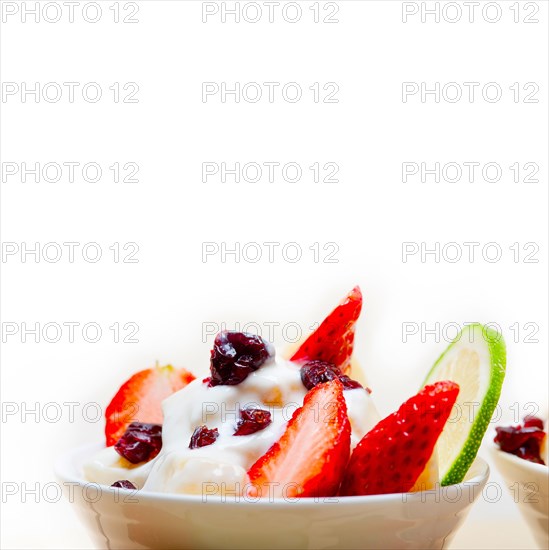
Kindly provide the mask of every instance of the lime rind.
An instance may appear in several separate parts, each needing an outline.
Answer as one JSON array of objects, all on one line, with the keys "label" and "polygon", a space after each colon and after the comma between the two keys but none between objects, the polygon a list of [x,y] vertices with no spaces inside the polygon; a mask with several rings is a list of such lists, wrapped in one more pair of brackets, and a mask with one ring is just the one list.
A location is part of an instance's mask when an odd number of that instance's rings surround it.
[{"label": "lime rind", "polygon": [[[456,353],[460,347],[464,349],[485,347],[481,352],[488,351],[489,369],[488,378],[482,384],[486,389],[478,408],[473,408],[473,418],[465,442],[460,448],[455,450],[455,459],[441,466],[441,485],[445,486],[462,482],[476,456],[499,399],[506,369],[506,348],[502,334],[487,326],[479,324],[472,324],[465,327],[450,344],[437,360],[429,372],[423,385],[430,384],[443,379],[448,379],[448,376],[440,377],[444,370],[443,361],[452,353]],[[448,439],[453,436],[451,423],[447,423],[439,440],[439,445],[448,445]],[[480,372],[481,377],[486,373]],[[460,399],[458,394],[458,404]]]}]

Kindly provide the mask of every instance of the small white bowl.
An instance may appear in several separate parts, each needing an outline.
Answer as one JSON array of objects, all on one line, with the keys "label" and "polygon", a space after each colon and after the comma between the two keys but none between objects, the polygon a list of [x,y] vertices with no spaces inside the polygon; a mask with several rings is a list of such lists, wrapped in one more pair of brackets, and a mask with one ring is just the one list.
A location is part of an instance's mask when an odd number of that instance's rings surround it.
[{"label": "small white bowl", "polygon": [[494,445],[490,447],[491,453],[497,468],[501,473],[519,508],[522,515],[529,526],[536,541],[540,548],[545,549],[549,548],[549,470],[548,466],[531,462],[502,451]]},{"label": "small white bowl", "polygon": [[488,480],[489,468],[484,460],[477,458],[463,483],[426,492],[323,499],[303,498],[292,502],[281,499],[250,502],[243,499],[171,494],[120,490],[84,481],[81,471],[83,461],[99,449],[100,445],[85,445],[58,459],[55,470],[65,492],[98,548],[121,549],[398,549],[440,549],[447,545],[463,521]]}]

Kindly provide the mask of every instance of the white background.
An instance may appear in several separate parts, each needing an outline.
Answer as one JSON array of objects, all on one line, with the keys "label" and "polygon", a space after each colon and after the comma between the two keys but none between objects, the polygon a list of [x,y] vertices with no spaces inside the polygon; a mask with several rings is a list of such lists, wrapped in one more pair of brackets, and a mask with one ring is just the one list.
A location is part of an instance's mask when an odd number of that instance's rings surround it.
[{"label": "white background", "polygon": [[[103,420],[95,421],[95,402],[104,407],[126,377],[159,361],[206,373],[212,337],[203,338],[203,323],[277,323],[274,342],[282,347],[294,334],[287,322],[306,328],[321,319],[350,288],[360,283],[365,299],[355,350],[381,411],[386,415],[416,391],[431,364],[445,348],[455,325],[476,321],[500,325],[508,346],[508,371],[501,400],[502,422],[528,411],[528,402],[547,410],[547,69],[548,3],[494,2],[484,18],[482,1],[470,22],[465,4],[461,20],[451,23],[456,11],[443,12],[439,22],[418,12],[403,23],[403,2],[337,1],[339,23],[315,23],[312,2],[301,1],[302,16],[294,25],[285,21],[278,6],[273,24],[263,3],[263,19],[255,24],[212,16],[203,24],[201,1],[139,1],[134,23],[114,23],[114,1],[99,2],[103,14],[97,23],[85,22],[82,2],[76,6],[72,24],[66,6],[58,23],[55,10],[23,20],[24,3],[4,3],[1,35],[3,83],[15,83],[17,93],[2,96],[2,369],[2,481],[18,487],[16,495],[3,494],[2,546],[6,548],[90,548],[90,543],[65,502],[23,493],[53,481],[52,465],[56,456],[75,445],[102,438]],[[505,492],[498,503],[478,502],[453,548],[519,548],[533,544],[510,496]],[[202,162],[299,163],[304,173],[297,183],[285,182],[278,171],[275,182],[202,181]],[[402,182],[403,163],[496,162],[503,172],[498,182],[485,182],[478,167],[474,182],[421,181],[419,174]],[[77,167],[74,182],[50,182],[7,172],[22,163],[96,162],[103,168],[102,178],[97,183],[86,182]],[[202,99],[202,83],[278,82],[274,102],[221,101],[220,94]],[[233,248],[251,243],[280,242],[270,263],[266,248],[256,264],[236,255],[203,257],[204,242]],[[464,96],[458,103],[416,94],[403,101],[402,83],[460,83]],[[77,322],[73,343],[66,328],[54,344],[55,325],[47,335],[22,337],[22,328]],[[338,164],[337,183],[313,183],[310,167],[314,162]],[[64,95],[55,103],[20,92],[37,84],[57,83]],[[20,252],[37,244],[56,243],[64,252],[57,263]],[[113,182],[112,164],[136,162],[138,183]],[[136,323],[138,343],[114,343],[113,323]],[[138,83],[137,103],[114,102],[112,84]],[[336,103],[313,102],[313,83],[337,83]],[[136,263],[114,262],[113,243],[137,243]],[[510,165],[538,164],[537,182],[514,182]],[[474,260],[449,261],[456,253],[445,244],[478,242]],[[402,257],[404,242],[445,250],[448,254]],[[285,102],[280,91],[287,82],[298,82],[304,93],[299,103]],[[97,343],[85,342],[80,328],[87,323],[99,323],[103,335]],[[96,104],[83,99],[81,89],[88,82],[98,83],[104,95]],[[103,256],[95,264],[81,257],[84,243],[99,243]],[[502,89],[501,100],[490,103],[482,98],[482,87],[491,81]],[[500,261],[484,260],[481,249],[489,242],[502,249]],[[292,262],[280,252],[291,241],[302,249],[302,259]],[[404,322],[440,331],[403,337]],[[538,103],[525,103],[524,84],[536,83]],[[335,263],[325,263],[324,243],[336,243]],[[120,20],[135,10],[130,2],[118,2]],[[80,242],[71,263],[64,242]],[[463,82],[479,82],[471,102]],[[79,82],[72,103],[65,82]],[[321,20],[332,10],[327,2],[319,2]],[[320,243],[321,257],[314,261],[312,243]],[[535,263],[525,263],[525,255],[536,248]],[[434,8],[434,1],[409,6]],[[66,402],[76,403],[72,420]],[[512,245],[519,242],[520,256],[515,258]],[[518,99],[509,87],[519,82]]]}]

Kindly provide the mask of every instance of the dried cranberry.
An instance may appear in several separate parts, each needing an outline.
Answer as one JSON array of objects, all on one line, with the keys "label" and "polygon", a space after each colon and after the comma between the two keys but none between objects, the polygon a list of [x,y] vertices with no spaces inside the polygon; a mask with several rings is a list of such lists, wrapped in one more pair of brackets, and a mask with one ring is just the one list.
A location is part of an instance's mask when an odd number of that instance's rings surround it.
[{"label": "dried cranberry", "polygon": [[119,480],[112,484],[111,487],[128,489],[133,490],[137,490],[137,487],[131,482],[127,480]]},{"label": "dried cranberry", "polygon": [[544,429],[544,425],[543,420],[537,417],[531,415],[527,415],[523,420],[523,425],[525,428],[529,428],[534,427],[539,429],[542,430]]},{"label": "dried cranberry", "polygon": [[228,331],[222,331],[216,336],[211,354],[210,368],[211,374],[210,386],[225,385],[236,385],[242,382],[252,372],[260,368],[271,355],[268,344],[259,336],[247,333]]},{"label": "dried cranberry", "polygon": [[114,446],[115,450],[123,457],[130,462],[134,464],[142,462],[146,462],[157,456],[162,447],[162,426],[158,424],[152,424],[136,422],[132,422],[128,427],[123,435]]},{"label": "dried cranberry", "polygon": [[237,436],[250,435],[267,427],[272,421],[270,412],[262,409],[248,408],[240,410],[240,419],[237,424],[237,429],[233,435]]},{"label": "dried cranberry", "polygon": [[219,433],[217,428],[209,429],[205,425],[195,428],[190,440],[189,448],[193,449],[210,445],[214,443],[218,437]]},{"label": "dried cranberry", "polygon": [[342,374],[339,368],[332,364],[324,361],[314,360],[307,363],[301,367],[300,373],[302,382],[307,389],[310,390],[317,385],[323,383],[339,378]]},{"label": "dried cranberry", "polygon": [[357,381],[352,379],[346,375],[341,375],[339,378],[343,385],[344,389],[350,389],[363,388],[363,386]]},{"label": "dried cranberry", "polygon": [[543,422],[538,418],[527,416],[524,420],[524,425],[504,427],[497,427],[494,442],[497,443],[501,450],[532,462],[544,464],[544,462],[540,455],[540,446],[545,434],[543,430]]},{"label": "dried cranberry", "polygon": [[342,382],[344,389],[349,389],[362,388],[362,385],[358,382],[343,374],[339,368],[331,363],[319,360],[315,360],[306,363],[301,368],[300,372],[302,381],[305,387],[309,390],[319,384],[333,380],[337,378]]}]

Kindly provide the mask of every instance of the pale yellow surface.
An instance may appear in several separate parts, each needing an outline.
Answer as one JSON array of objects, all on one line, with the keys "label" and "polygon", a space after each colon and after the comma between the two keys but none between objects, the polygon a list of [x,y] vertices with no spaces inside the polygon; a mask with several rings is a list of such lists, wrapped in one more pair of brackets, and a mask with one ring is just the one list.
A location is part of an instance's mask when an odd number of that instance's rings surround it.
[{"label": "pale yellow surface", "polygon": [[520,517],[512,521],[503,521],[499,520],[485,521],[476,521],[469,518],[461,530],[456,534],[455,538],[448,547],[451,550],[534,550],[538,548],[535,543],[533,538],[528,529]]}]

